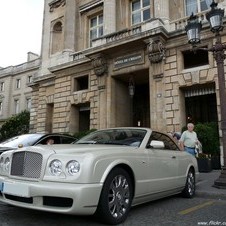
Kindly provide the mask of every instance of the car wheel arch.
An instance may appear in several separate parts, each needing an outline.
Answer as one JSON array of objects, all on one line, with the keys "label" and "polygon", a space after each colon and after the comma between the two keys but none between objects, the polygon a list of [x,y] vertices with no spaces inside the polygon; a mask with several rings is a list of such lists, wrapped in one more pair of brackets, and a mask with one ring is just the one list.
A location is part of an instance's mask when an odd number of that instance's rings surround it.
[{"label": "car wheel arch", "polygon": [[195,173],[195,167],[193,165],[189,165],[187,169],[186,174],[187,175],[190,170],[192,170],[195,176],[196,171]]},{"label": "car wheel arch", "polygon": [[124,163],[120,163],[120,164],[115,165],[110,168],[109,167],[107,171],[106,169],[101,179],[101,182],[104,183],[111,171],[115,169],[116,168],[121,168],[125,170],[130,176],[131,181],[133,186],[133,197],[135,193],[135,177],[134,173],[132,169],[129,165]]}]

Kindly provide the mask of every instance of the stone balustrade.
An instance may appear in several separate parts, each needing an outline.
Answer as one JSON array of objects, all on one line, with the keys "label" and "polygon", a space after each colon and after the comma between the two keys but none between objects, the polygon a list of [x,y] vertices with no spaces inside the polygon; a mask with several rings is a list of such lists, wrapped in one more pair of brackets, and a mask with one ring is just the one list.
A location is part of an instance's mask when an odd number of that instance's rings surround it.
[{"label": "stone balustrade", "polygon": [[41,61],[39,57],[38,59],[31,61],[29,61],[25,63],[14,66],[10,66],[5,68],[1,68],[0,71],[0,77],[5,75],[12,74],[17,74],[24,71],[35,68],[40,66]]},{"label": "stone balustrade", "polygon": [[[181,18],[170,22],[170,30],[171,32],[179,30],[184,30],[186,25],[187,25],[187,20],[188,22],[189,17],[183,17],[185,18]],[[198,18],[198,20],[202,22],[203,23],[207,23],[206,16],[205,18],[206,11],[202,11],[204,12],[201,12],[197,14],[196,14]]]}]

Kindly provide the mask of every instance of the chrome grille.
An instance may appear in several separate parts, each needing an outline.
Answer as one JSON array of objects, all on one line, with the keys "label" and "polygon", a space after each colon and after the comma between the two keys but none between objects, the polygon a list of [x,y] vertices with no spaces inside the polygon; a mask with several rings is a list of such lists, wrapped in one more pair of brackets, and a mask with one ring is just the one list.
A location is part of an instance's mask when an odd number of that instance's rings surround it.
[{"label": "chrome grille", "polygon": [[41,172],[42,162],[43,158],[41,154],[27,151],[20,151],[22,152],[17,152],[13,154],[11,169],[11,175],[16,176],[24,177],[29,178],[40,178]]}]

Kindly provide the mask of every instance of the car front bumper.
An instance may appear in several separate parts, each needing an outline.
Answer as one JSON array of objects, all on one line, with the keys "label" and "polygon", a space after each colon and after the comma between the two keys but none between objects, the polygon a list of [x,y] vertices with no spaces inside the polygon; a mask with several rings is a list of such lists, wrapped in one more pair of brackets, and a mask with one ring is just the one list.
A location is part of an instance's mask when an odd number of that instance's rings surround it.
[{"label": "car front bumper", "polygon": [[23,181],[6,178],[0,176],[0,201],[11,205],[33,209],[53,212],[60,213],[82,215],[90,215],[94,213],[97,207],[102,187],[102,184],[84,184],[62,183],[41,181],[37,182],[31,181]]}]

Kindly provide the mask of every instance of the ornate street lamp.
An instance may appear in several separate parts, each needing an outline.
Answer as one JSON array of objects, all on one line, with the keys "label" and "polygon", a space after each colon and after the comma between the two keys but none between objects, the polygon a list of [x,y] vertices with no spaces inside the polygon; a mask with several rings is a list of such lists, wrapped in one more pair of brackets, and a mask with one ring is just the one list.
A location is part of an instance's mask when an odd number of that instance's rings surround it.
[{"label": "ornate street lamp", "polygon": [[198,22],[198,18],[196,15],[195,17],[193,13],[192,14],[189,19],[188,22],[188,23],[185,28],[185,30],[187,34],[188,38],[188,42],[194,47],[196,46],[196,44],[200,43],[200,33],[202,26],[201,22]]},{"label": "ornate street lamp", "polygon": [[214,33],[219,33],[219,31],[222,31],[224,27],[223,26],[223,20],[224,14],[224,10],[222,9],[217,8],[218,3],[215,3],[214,0],[213,1],[210,6],[211,8],[211,10],[206,14],[206,18],[210,24],[211,28],[211,31]]},{"label": "ornate street lamp", "polygon": [[[222,136],[223,156],[223,160],[224,165],[222,168],[221,173],[218,179],[216,179],[214,183],[214,187],[226,189],[226,102],[225,104],[226,96],[225,82],[224,67],[224,62],[225,56],[224,52],[226,48],[226,45],[222,44],[221,39],[220,33],[223,29],[223,22],[224,10],[217,8],[218,3],[213,0],[210,6],[211,10],[206,14],[206,18],[210,24],[211,30],[215,35],[216,40],[215,45],[211,48],[205,50],[212,52],[217,64],[218,79],[219,87],[220,106],[221,112],[221,124]],[[198,18],[192,15],[189,19],[188,23],[185,28],[188,36],[188,42],[194,46],[200,42],[200,37],[201,23],[198,23],[197,19]]]}]

